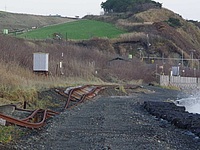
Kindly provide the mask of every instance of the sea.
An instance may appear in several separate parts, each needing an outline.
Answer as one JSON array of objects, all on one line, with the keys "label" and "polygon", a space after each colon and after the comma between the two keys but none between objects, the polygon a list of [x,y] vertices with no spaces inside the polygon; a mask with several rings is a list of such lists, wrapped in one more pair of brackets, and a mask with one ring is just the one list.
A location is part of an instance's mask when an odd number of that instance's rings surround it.
[{"label": "sea", "polygon": [[177,100],[177,105],[181,106],[185,106],[186,110],[187,111],[191,113],[196,113],[200,114],[200,91],[198,95],[198,93],[190,95],[189,97],[185,98],[184,98]]}]

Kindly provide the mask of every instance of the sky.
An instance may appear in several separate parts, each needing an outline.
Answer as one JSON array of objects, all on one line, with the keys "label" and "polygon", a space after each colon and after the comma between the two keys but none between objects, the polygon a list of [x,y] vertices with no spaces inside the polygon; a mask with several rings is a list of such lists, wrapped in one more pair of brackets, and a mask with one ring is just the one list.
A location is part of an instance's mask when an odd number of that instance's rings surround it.
[{"label": "sky", "polygon": [[177,13],[183,17],[184,19],[191,20],[200,21],[200,9],[199,4],[200,6],[200,0],[155,0],[153,1],[159,2],[163,4],[162,6],[173,11],[173,12]]},{"label": "sky", "polygon": [[[107,1],[105,0],[2,0],[4,1],[0,3],[0,10],[2,11],[6,11],[16,13],[34,14],[41,15],[54,15],[58,14],[63,16],[66,17],[71,17],[78,16],[82,17],[89,14],[98,15],[103,11],[100,6],[101,3]],[[200,0],[153,0],[162,3],[164,7],[173,11],[176,13],[180,14],[184,19],[192,20],[196,20],[200,21],[200,10],[199,8]]]},{"label": "sky", "polygon": [[78,16],[82,17],[89,14],[100,15],[100,12],[102,12],[100,5],[101,3],[107,1],[105,0],[1,0],[4,1],[0,3],[0,10],[3,11],[11,12],[16,13],[26,13],[30,14],[47,15],[54,15],[58,14],[67,17],[71,17]]}]

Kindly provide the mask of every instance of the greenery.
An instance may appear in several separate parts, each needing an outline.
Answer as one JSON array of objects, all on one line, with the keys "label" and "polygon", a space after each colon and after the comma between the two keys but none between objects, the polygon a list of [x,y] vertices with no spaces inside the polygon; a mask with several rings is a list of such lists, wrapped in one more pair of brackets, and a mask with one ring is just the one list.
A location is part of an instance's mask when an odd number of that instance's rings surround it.
[{"label": "greenery", "polygon": [[0,143],[6,143],[10,142],[18,137],[22,134],[22,132],[14,128],[16,127],[12,126],[0,126]]},{"label": "greenery", "polygon": [[106,2],[102,2],[101,4],[101,8],[103,8],[105,12],[109,13],[112,12],[117,12],[115,13],[123,12],[132,11],[136,12],[134,10],[139,8],[137,8],[140,4],[140,8],[142,5],[142,9],[141,7],[140,10],[146,9],[144,7],[148,8],[146,7],[149,7],[144,5],[145,4],[147,4],[152,7],[152,4],[155,8],[155,6],[161,8],[162,6],[163,5],[159,3],[151,0],[107,0]]},{"label": "greenery", "polygon": [[173,18],[170,17],[167,22],[170,26],[175,27],[181,27],[183,25],[181,24],[179,19]]},{"label": "greenery", "polygon": [[60,36],[65,39],[77,39],[75,40],[82,39],[89,39],[93,37],[101,37],[114,38],[125,32],[126,31],[117,28],[113,25],[108,23],[98,21],[90,20],[77,20],[79,21],[70,22],[63,24],[62,24],[51,26],[46,27],[34,30],[18,35],[17,36],[19,37],[31,39],[40,39],[55,38],[53,35],[56,33]]}]

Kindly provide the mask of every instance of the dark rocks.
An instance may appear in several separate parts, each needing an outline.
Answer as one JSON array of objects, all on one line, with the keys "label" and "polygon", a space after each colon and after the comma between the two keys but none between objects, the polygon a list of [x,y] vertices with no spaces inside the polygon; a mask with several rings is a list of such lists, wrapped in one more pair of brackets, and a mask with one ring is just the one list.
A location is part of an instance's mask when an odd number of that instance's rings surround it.
[{"label": "dark rocks", "polygon": [[143,105],[144,108],[151,114],[157,117],[157,118],[161,118],[168,121],[169,122],[177,127],[182,129],[186,129],[194,133],[195,135],[200,136],[200,114],[193,114],[186,111],[185,112],[185,107],[181,106],[178,106],[173,103],[169,102],[159,102],[149,101],[145,101]]}]

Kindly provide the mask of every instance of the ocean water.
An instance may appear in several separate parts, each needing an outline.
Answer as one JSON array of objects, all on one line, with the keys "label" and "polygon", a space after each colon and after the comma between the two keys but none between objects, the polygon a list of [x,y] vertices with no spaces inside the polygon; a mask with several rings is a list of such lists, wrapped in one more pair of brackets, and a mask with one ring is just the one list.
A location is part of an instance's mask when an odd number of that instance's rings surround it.
[{"label": "ocean water", "polygon": [[197,94],[193,95],[192,95],[187,98],[185,98],[177,100],[177,105],[181,106],[185,106],[186,110],[187,111],[191,113],[196,113],[200,114],[200,94],[195,95]]}]

